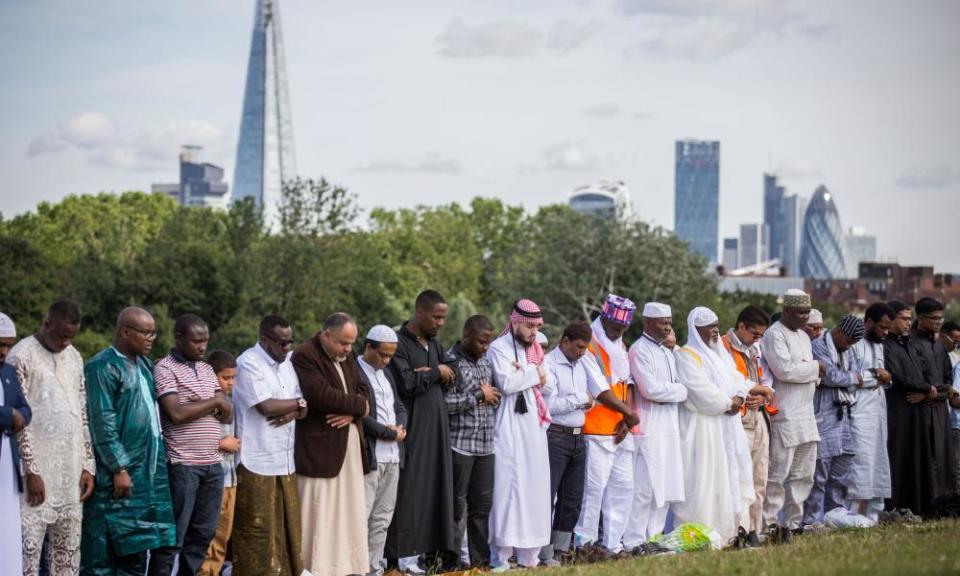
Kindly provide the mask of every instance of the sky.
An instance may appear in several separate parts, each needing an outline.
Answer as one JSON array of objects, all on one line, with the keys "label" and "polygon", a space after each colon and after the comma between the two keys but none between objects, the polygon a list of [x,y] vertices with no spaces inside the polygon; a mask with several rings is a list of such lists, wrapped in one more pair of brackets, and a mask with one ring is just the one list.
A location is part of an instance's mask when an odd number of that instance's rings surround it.
[{"label": "sky", "polygon": [[[278,0],[285,45],[298,170],[304,177],[324,177],[353,191],[363,209],[465,202],[476,196],[494,196],[530,208],[565,201],[571,189],[606,177],[625,181],[640,219],[673,228],[674,141],[686,138],[721,141],[720,234],[735,237],[741,224],[762,221],[763,172],[776,172],[789,192],[809,197],[820,183],[832,190],[844,228],[863,227],[878,237],[878,257],[960,273],[960,162],[955,141],[960,131],[960,2],[868,0],[556,0],[536,2],[449,0],[338,2],[310,0]],[[1,0],[0,5],[0,174],[0,212],[7,218],[70,194],[149,189],[150,183],[176,181],[179,145],[203,145],[202,159],[223,166],[232,178],[255,0],[169,0],[149,3],[114,0]]]}]

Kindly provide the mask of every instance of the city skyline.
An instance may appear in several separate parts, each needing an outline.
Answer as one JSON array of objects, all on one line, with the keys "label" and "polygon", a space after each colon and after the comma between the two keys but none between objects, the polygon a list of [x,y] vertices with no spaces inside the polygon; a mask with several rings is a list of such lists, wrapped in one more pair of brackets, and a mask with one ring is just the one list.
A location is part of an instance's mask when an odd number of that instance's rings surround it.
[{"label": "city skyline", "polygon": [[[607,177],[625,181],[641,219],[673,228],[673,142],[687,138],[722,142],[718,239],[738,235],[740,223],[763,222],[762,173],[777,172],[790,193],[810,197],[821,182],[835,192],[844,227],[861,226],[877,237],[878,258],[960,272],[960,254],[939,247],[949,245],[951,218],[960,208],[960,182],[949,139],[960,125],[960,114],[952,104],[960,92],[955,66],[960,42],[949,26],[960,14],[956,3],[928,1],[905,6],[895,2],[742,2],[625,0],[560,2],[549,7],[430,2],[413,10],[379,2],[369,6],[321,6],[302,0],[283,0],[284,30],[300,175],[339,182],[357,194],[361,207],[466,202],[475,195],[494,196],[529,208],[565,201],[568,190]],[[0,97],[6,128],[0,139],[0,167],[10,179],[1,199],[5,218],[72,193],[148,188],[151,182],[175,180],[180,145],[204,145],[204,158],[233,174],[254,3],[220,0],[139,7],[113,1],[90,3],[82,11],[63,1],[12,1],[0,9],[0,44],[17,56],[0,64],[8,89]],[[922,235],[904,221],[923,223]]]}]

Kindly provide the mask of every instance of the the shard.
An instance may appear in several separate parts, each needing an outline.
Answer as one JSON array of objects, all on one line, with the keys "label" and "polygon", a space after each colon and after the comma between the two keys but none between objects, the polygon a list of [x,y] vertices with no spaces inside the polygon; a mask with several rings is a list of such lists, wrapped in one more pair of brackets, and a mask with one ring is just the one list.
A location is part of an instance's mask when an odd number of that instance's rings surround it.
[{"label": "the shard", "polygon": [[294,177],[296,171],[292,121],[289,103],[282,32],[276,0],[257,0],[255,17],[248,66],[233,186],[233,199],[252,197],[262,209],[266,224],[276,229],[283,182]]}]

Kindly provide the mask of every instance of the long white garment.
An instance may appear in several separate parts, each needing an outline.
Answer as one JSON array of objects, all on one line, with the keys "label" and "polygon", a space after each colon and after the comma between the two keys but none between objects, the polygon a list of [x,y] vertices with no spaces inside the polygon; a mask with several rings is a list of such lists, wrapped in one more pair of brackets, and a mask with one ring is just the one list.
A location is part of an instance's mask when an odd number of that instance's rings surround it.
[{"label": "long white garment", "polygon": [[[12,462],[13,456],[12,440],[6,432],[0,432],[0,508],[3,512],[4,519],[0,524],[0,558],[3,562],[4,570],[9,570],[9,574],[22,574],[22,536],[20,519],[20,494],[17,479],[17,472]],[[0,407],[5,403],[5,392],[1,381],[0,384]]]},{"label": "long white garment", "polygon": [[853,438],[854,458],[848,474],[847,497],[853,500],[868,500],[878,498],[887,498],[891,496],[890,464],[887,449],[887,409],[884,389],[869,370],[884,367],[883,345],[863,338],[850,349],[851,368],[860,371],[863,378],[863,387],[856,391],[856,402],[851,409],[851,430]]},{"label": "long white garment", "polygon": [[731,397],[715,383],[709,380],[700,355],[687,346],[676,352],[677,365],[681,380],[687,388],[688,396],[680,413],[681,454],[684,465],[686,499],[672,506],[676,523],[695,522],[703,523],[715,529],[725,541],[736,535],[736,516],[740,508],[737,501],[739,497],[738,486],[731,477],[731,470],[737,469],[730,465],[724,437],[724,414],[731,406]]},{"label": "long white garment", "polygon": [[687,389],[680,381],[673,352],[644,335],[633,344],[629,351],[629,362],[632,376],[637,388],[636,405],[642,423],[641,432],[637,439],[637,459],[644,459],[649,478],[634,488],[652,491],[657,507],[684,499],[683,465],[675,456],[680,452],[680,439],[678,413],[678,406],[687,399]]},{"label": "long white garment", "polygon": [[20,341],[10,351],[8,361],[16,370],[26,399],[33,411],[32,424],[23,430],[20,440],[21,465],[24,473],[38,474],[43,480],[45,495],[44,502],[38,506],[28,505],[26,492],[21,495],[21,505],[25,575],[38,574],[44,536],[50,526],[55,571],[78,572],[80,565],[79,542],[82,519],[82,507],[78,485],[83,470],[95,475],[96,471],[87,418],[82,358],[73,345],[56,354],[46,349],[33,335]]},{"label": "long white garment", "polygon": [[790,447],[820,439],[814,411],[814,396],[819,374],[819,365],[813,358],[810,339],[803,330],[790,330],[777,321],[765,333],[760,342],[762,354],[773,380],[772,384],[775,394],[774,403],[778,410],[777,414],[771,417],[771,436],[780,435],[783,446]]},{"label": "long white garment", "polygon": [[[502,394],[500,405],[496,415],[494,440],[495,466],[493,499],[490,517],[490,542],[493,547],[538,548],[550,543],[551,534],[550,469],[547,437],[538,415],[535,395],[532,388],[540,383],[537,367],[527,362],[524,348],[507,333],[493,342],[486,356],[491,362],[496,383]],[[525,396],[527,411],[522,415],[514,409],[519,395]]]}]

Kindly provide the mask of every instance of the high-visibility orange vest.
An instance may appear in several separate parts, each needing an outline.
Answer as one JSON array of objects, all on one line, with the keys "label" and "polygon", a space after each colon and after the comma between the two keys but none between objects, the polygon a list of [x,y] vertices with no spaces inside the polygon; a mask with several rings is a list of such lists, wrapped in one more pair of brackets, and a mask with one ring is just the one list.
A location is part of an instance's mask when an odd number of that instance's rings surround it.
[{"label": "high-visibility orange vest", "polygon": [[[615,435],[617,426],[624,419],[622,414],[604,405],[598,403],[585,414],[585,421],[581,431],[585,434],[600,435]],[[626,403],[628,386],[625,382],[621,381],[614,383],[610,382],[611,376],[610,358],[608,353],[604,350],[595,336],[587,349],[595,357],[615,396]]]},{"label": "high-visibility orange vest", "polygon": [[[727,333],[720,339],[723,345],[732,356],[734,360],[736,368],[745,378],[749,379],[749,372],[747,367],[745,354],[733,348],[730,342]],[[778,412],[777,408],[768,404],[764,404],[764,409],[769,415],[774,415]],[[758,360],[757,373],[760,380],[763,376],[763,369]],[[746,414],[746,405],[741,407],[741,414]]]}]

